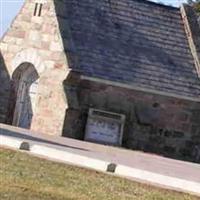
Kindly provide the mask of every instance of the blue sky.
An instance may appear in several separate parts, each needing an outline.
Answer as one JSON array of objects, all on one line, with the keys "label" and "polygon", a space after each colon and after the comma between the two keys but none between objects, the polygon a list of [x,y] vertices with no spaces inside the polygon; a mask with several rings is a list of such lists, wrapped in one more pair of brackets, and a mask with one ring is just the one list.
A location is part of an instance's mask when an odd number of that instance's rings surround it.
[{"label": "blue sky", "polygon": [[[21,7],[23,4],[24,0],[0,0],[0,38],[6,30],[7,30],[10,25],[10,24],[16,15],[19,11]],[[165,4],[170,5],[178,6],[182,3],[186,1],[187,0],[151,0],[157,2],[161,2]]]}]

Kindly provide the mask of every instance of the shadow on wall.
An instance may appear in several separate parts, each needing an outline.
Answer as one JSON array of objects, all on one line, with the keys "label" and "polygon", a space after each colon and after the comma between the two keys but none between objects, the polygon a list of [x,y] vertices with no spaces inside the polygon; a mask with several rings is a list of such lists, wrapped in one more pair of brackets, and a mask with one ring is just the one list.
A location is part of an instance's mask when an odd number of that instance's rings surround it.
[{"label": "shadow on wall", "polygon": [[66,110],[63,128],[63,136],[66,137],[83,140],[84,138],[85,127],[87,118],[88,108],[89,107],[81,107],[80,102],[80,95],[81,85],[80,74],[78,73],[70,72],[67,77],[63,84],[64,89],[68,105],[68,107]]},{"label": "shadow on wall", "polygon": [[0,123],[6,123],[11,124],[12,120],[12,113],[9,112],[8,107],[9,109],[10,96],[11,80],[5,64],[3,56],[0,51]]}]

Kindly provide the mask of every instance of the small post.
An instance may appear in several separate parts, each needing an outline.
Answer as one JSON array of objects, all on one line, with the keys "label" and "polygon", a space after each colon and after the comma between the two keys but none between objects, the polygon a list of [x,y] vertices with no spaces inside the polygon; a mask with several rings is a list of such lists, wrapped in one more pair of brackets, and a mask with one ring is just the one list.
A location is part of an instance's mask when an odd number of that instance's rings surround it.
[{"label": "small post", "polygon": [[27,142],[22,142],[19,149],[21,150],[30,151],[30,144]]}]

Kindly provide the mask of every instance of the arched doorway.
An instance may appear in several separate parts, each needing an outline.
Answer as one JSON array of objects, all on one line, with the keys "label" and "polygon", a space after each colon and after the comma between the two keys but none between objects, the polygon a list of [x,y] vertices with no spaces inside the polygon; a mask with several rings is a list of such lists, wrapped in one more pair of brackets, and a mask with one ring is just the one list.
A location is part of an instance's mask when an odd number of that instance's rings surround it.
[{"label": "arched doorway", "polygon": [[32,119],[35,111],[37,94],[38,83],[39,81],[39,76],[34,66],[30,63],[23,63],[15,70],[12,77],[13,83],[13,90],[15,102],[13,120],[12,124],[16,126],[29,129],[31,126]]}]

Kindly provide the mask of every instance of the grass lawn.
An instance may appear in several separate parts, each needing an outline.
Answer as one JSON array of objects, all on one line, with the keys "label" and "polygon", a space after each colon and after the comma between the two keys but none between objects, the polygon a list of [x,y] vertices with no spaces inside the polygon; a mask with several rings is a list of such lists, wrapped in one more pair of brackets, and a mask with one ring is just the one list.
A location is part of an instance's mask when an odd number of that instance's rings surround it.
[{"label": "grass lawn", "polygon": [[122,178],[119,178],[93,171],[76,167],[53,162],[31,156],[25,153],[17,152],[0,148],[0,200],[196,200],[200,198],[170,191],[156,188],[148,185],[136,183]]}]

